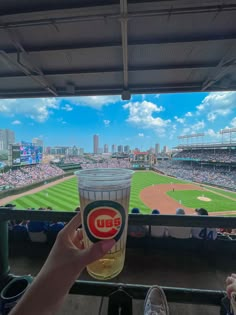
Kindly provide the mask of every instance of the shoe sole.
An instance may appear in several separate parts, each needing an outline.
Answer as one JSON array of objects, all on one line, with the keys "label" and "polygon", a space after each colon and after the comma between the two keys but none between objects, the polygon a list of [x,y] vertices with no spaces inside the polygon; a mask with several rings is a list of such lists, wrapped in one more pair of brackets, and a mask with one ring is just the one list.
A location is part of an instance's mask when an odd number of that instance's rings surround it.
[{"label": "shoe sole", "polygon": [[146,305],[148,297],[150,293],[153,289],[158,289],[156,290],[160,291],[164,301],[164,305],[166,309],[166,315],[169,315],[169,309],[166,297],[164,292],[162,288],[158,286],[151,286],[148,291],[145,299],[144,305]]}]

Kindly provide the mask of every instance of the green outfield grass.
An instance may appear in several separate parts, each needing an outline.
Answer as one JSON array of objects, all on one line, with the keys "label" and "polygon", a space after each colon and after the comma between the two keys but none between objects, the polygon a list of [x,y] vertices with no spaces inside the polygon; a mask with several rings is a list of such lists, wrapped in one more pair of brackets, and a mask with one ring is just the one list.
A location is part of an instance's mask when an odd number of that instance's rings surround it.
[{"label": "green outfield grass", "polygon": [[[182,205],[192,208],[206,208],[209,212],[224,211],[236,210],[236,202],[213,193],[213,192],[204,191],[196,190],[182,190],[178,191],[171,191],[167,192],[167,195],[176,200],[179,201],[181,200]],[[211,201],[207,202],[198,199],[196,198],[200,196],[203,196],[211,199]]]},{"label": "green outfield grass", "polygon": [[213,187],[206,186],[204,185],[203,187],[210,190],[214,192],[217,192],[225,196],[236,199],[236,192],[225,191],[224,189],[220,189]]},{"label": "green outfield grass", "polygon": [[[75,177],[53,186],[34,194],[25,196],[11,201],[19,208],[24,209],[30,207],[36,208],[49,206],[56,210],[63,211],[61,210],[72,211],[79,205],[77,186],[77,178]],[[130,209],[137,206],[144,213],[150,213],[151,210],[142,202],[139,196],[141,191],[145,188],[154,184],[186,183],[187,182],[160,175],[156,173],[148,171],[141,171],[139,172],[135,172],[133,176],[130,201]],[[212,196],[210,198],[215,201],[209,203],[205,202],[204,206],[211,211],[236,210],[235,202],[209,192]],[[182,200],[182,203],[191,208],[203,206],[202,202],[196,204],[196,202],[192,194],[192,190],[188,192],[184,191],[175,191],[174,195],[172,196],[170,191],[170,196],[177,200]],[[208,196],[208,192],[204,192],[204,196]],[[197,191],[198,196],[203,192]],[[196,184],[196,191],[198,186]],[[186,201],[189,204],[185,204]],[[179,193],[181,197],[178,196]]]}]

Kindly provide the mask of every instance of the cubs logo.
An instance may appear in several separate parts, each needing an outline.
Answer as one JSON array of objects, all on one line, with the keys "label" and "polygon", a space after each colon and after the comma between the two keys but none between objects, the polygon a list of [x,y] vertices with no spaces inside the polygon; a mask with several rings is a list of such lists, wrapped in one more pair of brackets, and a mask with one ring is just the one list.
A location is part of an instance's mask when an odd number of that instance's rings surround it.
[{"label": "cubs logo", "polygon": [[104,239],[114,239],[117,241],[119,240],[123,232],[125,224],[126,217],[125,210],[122,205],[116,202],[108,200],[101,200],[99,201],[95,201],[87,205],[84,210],[83,217],[84,228],[90,241],[95,242]]}]

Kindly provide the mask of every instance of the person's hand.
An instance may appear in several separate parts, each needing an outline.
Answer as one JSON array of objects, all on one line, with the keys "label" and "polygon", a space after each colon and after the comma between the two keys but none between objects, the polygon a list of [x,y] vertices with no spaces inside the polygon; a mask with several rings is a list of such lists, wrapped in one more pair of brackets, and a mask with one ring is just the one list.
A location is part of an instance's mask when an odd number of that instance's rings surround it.
[{"label": "person's hand", "polygon": [[231,299],[231,296],[232,292],[236,292],[236,274],[231,274],[231,276],[227,277],[226,282],[226,289],[228,298]]},{"label": "person's hand", "polygon": [[43,269],[47,268],[47,271],[60,269],[62,273],[69,270],[71,272],[77,277],[78,277],[81,271],[89,264],[103,257],[115,244],[115,240],[111,239],[112,240],[101,241],[92,245],[90,248],[86,249],[84,247],[82,230],[78,228],[81,224],[81,216],[79,212],[58,234],[56,241],[46,262]]},{"label": "person's hand", "polygon": [[52,315],[56,313],[71,287],[85,266],[101,258],[114,246],[115,242],[114,240],[101,241],[93,245],[87,249],[84,248],[82,232],[78,227],[81,225],[81,218],[79,213],[59,232],[55,243],[43,267],[29,288],[16,306],[11,312],[10,315]]}]

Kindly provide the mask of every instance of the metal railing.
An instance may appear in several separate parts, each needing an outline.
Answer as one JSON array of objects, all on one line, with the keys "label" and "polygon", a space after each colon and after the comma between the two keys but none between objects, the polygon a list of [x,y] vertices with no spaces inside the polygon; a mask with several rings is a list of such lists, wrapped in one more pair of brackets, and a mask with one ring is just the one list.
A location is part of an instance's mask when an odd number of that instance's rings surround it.
[{"label": "metal railing", "polygon": [[[144,299],[150,286],[118,283],[106,283],[94,281],[76,281],[69,292],[73,294],[103,296],[109,297],[108,315],[120,314],[118,310],[124,310],[123,314],[132,314],[132,299]],[[8,253],[8,220],[29,220],[52,221],[62,221],[67,222],[77,213],[71,212],[45,211],[11,210],[3,206],[0,210],[0,283],[4,281],[9,274]],[[129,225],[167,226],[197,227],[228,228],[236,228],[236,217],[191,216],[187,215],[183,216],[171,215],[130,215],[129,216]],[[221,305],[221,300],[225,295],[225,291],[191,289],[170,287],[163,287],[165,293],[169,302],[212,305]]]}]

